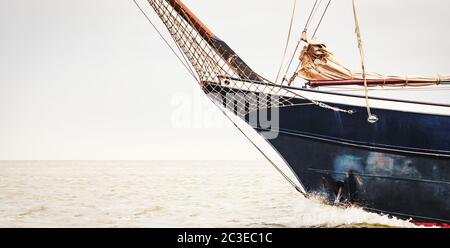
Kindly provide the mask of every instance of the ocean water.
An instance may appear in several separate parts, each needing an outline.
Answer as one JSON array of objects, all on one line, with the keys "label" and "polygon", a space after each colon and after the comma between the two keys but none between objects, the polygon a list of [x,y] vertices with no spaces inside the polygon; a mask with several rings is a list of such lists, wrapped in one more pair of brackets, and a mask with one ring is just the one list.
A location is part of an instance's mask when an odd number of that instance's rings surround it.
[{"label": "ocean water", "polygon": [[405,227],[415,227],[411,223],[364,211],[356,207],[342,208],[321,204],[319,199],[306,199],[297,192],[266,162],[256,161],[0,161],[0,227],[343,227],[367,225]]}]

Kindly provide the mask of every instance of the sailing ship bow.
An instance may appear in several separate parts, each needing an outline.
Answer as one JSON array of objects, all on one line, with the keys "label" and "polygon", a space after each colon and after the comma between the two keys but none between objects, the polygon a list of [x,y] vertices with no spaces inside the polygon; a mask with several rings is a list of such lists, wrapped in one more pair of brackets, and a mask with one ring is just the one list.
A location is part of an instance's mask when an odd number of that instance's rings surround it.
[{"label": "sailing ship bow", "polygon": [[[233,113],[246,120],[262,136],[269,129],[251,121],[250,115],[261,110],[277,110],[279,115],[277,126],[273,127],[279,135],[266,139],[285,161],[297,177],[301,188],[277,169],[299,192],[319,193],[332,202],[359,204],[374,212],[382,212],[420,220],[450,223],[449,184],[449,165],[450,151],[448,135],[450,131],[449,105],[435,104],[377,98],[372,98],[369,107],[368,86],[423,86],[437,84],[449,84],[450,76],[419,77],[385,76],[373,73],[354,73],[341,64],[323,44],[314,44],[306,39],[306,27],[301,40],[306,43],[300,53],[300,62],[291,79],[298,76],[308,81],[309,89],[274,84],[256,73],[224,42],[211,31],[179,0],[147,0],[167,28],[182,56],[183,63],[188,64],[190,72],[194,73],[203,91],[229,116],[223,107],[229,107],[229,94],[233,95],[232,101]],[[365,100],[361,96],[320,91],[310,88],[343,85],[365,85]],[[319,4],[315,4],[311,13],[316,13]],[[274,165],[272,161],[257,147],[260,152]],[[362,54],[361,38],[358,37]],[[404,202],[415,202],[411,206]],[[373,116],[370,107],[373,107]]]}]

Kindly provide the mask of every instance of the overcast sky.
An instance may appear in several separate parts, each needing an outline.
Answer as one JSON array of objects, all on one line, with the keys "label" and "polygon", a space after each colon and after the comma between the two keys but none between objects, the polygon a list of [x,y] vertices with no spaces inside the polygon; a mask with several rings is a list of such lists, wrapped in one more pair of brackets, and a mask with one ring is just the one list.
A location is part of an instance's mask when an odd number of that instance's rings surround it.
[{"label": "overcast sky", "polygon": [[[0,159],[87,159],[261,159],[261,157],[230,124],[212,127],[201,120],[219,118],[220,114],[202,94],[196,83],[183,68],[146,21],[131,0],[0,0]],[[450,25],[450,1],[430,0],[426,1],[396,0],[359,0],[358,4],[368,69],[387,74],[425,74],[450,73],[449,60],[450,50],[448,29]],[[186,4],[220,37],[230,45],[256,71],[273,80],[278,68],[286,36],[292,5],[292,0],[185,0]],[[354,69],[359,68],[359,60],[355,37],[350,0],[334,0],[318,35],[343,63]],[[294,36],[298,36],[314,0],[299,0]],[[182,111],[194,117],[186,121],[188,127],[180,128],[180,123],[174,123],[174,116]],[[442,93],[427,93],[422,99],[450,100],[449,91]],[[161,24],[145,1],[140,1],[156,23]],[[196,99],[186,108],[180,108],[180,99]],[[192,115],[186,109],[202,109]]]}]

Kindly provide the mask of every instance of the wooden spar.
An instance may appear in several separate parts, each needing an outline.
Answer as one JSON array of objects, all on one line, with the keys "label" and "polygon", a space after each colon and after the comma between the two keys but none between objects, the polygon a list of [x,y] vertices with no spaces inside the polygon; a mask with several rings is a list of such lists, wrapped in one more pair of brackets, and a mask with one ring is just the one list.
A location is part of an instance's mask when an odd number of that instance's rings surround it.
[{"label": "wooden spar", "polygon": [[[370,86],[426,86],[430,85],[449,84],[450,82],[442,81],[443,82],[433,81],[421,81],[407,80],[409,81],[398,79],[385,79],[387,80],[379,79],[367,79],[367,85]],[[314,81],[310,81],[309,84],[311,87],[330,86],[349,86],[351,85],[364,86],[364,80],[360,79],[352,79],[348,80],[330,80]]]},{"label": "wooden spar", "polygon": [[173,9],[189,23],[193,26],[194,29],[198,32],[201,37],[207,41],[212,40],[210,39],[216,38],[212,31],[207,28],[205,24],[203,24],[187,6],[179,0],[166,0]]},{"label": "wooden spar", "polygon": [[164,0],[188,23],[195,29],[198,33],[226,62],[231,68],[235,70],[238,75],[242,78],[257,81],[264,81],[262,77],[261,77],[248,66],[227,44],[216,36],[211,30],[207,28],[191,10],[179,0]]}]

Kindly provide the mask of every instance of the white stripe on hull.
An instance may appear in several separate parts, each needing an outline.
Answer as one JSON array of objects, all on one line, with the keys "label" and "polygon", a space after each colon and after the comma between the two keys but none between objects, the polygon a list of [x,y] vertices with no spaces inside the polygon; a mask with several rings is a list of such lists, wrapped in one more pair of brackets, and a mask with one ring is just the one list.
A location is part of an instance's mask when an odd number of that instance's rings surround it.
[{"label": "white stripe on hull", "polygon": [[[308,90],[306,90],[295,88],[280,88],[279,86],[261,85],[254,83],[246,82],[235,80],[229,80],[231,84],[227,85],[221,84],[222,87],[240,90],[248,89],[247,91],[258,93],[275,94],[280,96],[291,97],[301,99],[308,99],[326,103],[329,104],[340,104],[361,107],[366,107],[366,105],[364,97],[339,94]],[[450,116],[450,106],[442,106],[424,103],[404,102],[400,100],[376,99],[370,98],[369,103],[370,107],[374,109],[381,109],[425,114],[434,115]]]}]

